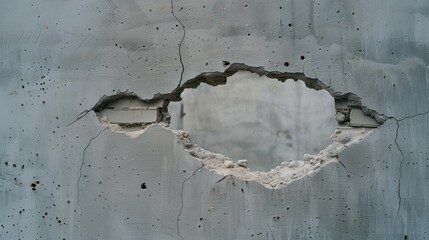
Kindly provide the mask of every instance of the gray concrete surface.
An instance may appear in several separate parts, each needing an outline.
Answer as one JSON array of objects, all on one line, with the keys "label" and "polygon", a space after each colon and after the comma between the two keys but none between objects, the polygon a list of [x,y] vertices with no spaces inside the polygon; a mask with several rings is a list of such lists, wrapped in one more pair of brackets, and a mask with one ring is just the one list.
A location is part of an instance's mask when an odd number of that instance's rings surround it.
[{"label": "gray concrete surface", "polygon": [[[22,1],[1,1],[0,14],[0,101],[2,112],[0,119],[0,239],[311,239],[424,239],[429,237],[428,187],[426,183],[429,175],[428,92],[428,44],[429,6],[426,1],[413,0],[339,1],[255,1],[153,0],[69,1]],[[353,93],[360,97],[363,105],[387,116],[387,120],[360,143],[345,149],[338,157],[339,162],[323,166],[318,173],[302,178],[283,188],[272,190],[254,182],[247,182],[209,172],[186,152],[172,133],[154,125],[136,139],[105,130],[93,111],[68,127],[82,111],[91,109],[103,96],[129,90],[146,100],[159,93],[170,93],[180,84],[203,73],[223,72],[228,64],[241,63],[274,72],[302,73],[308,77],[318,79],[336,93]]]}]

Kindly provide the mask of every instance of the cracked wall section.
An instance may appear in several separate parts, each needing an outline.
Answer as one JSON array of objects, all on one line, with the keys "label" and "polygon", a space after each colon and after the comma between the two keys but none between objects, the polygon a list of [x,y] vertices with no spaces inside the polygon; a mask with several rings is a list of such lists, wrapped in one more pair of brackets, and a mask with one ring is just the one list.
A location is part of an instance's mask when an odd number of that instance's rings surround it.
[{"label": "cracked wall section", "polygon": [[[135,138],[139,136],[156,123],[176,134],[181,140],[183,145],[194,158],[203,162],[206,168],[221,175],[232,175],[240,180],[255,181],[269,188],[276,188],[283,187],[301,178],[318,172],[320,167],[331,162],[337,162],[349,172],[344,164],[338,160],[338,155],[348,146],[360,141],[370,133],[372,129],[385,121],[385,116],[365,107],[361,106],[361,99],[352,93],[339,94],[316,79],[308,78],[299,74],[289,73],[267,72],[261,68],[256,68],[238,64],[233,64],[225,71],[232,75],[238,72],[240,68],[252,73],[277,79],[281,82],[285,82],[288,77],[302,77],[302,79],[292,79],[296,81],[302,81],[306,86],[316,90],[325,90],[334,97],[336,112],[335,118],[340,126],[336,129],[331,137],[332,143],[316,154],[304,154],[303,160],[293,160],[287,161],[276,159],[277,163],[263,169],[259,166],[267,166],[266,162],[262,158],[258,160],[260,164],[251,164],[259,170],[265,170],[265,172],[255,172],[248,169],[247,159],[241,159],[235,164],[230,157],[210,152],[193,143],[189,138],[189,134],[182,131],[177,131],[169,127],[170,121],[170,115],[168,111],[168,106],[171,101],[181,100],[181,95],[185,89],[198,87],[202,82],[212,86],[223,85],[227,83],[226,75],[221,73],[214,73],[209,80],[205,78],[197,78],[189,80],[168,94],[156,94],[153,99],[142,99],[132,92],[119,92],[114,95],[102,97],[91,110],[82,112],[69,126],[83,117],[90,111],[94,111],[104,126],[114,132],[126,134],[129,138]],[[153,113],[152,120],[144,121],[136,117],[136,111],[145,113],[145,119],[149,113]],[[127,120],[124,122],[118,122],[114,119]],[[237,171],[235,166],[244,167]],[[109,118],[114,120],[114,122],[109,122]]]},{"label": "cracked wall section", "polygon": [[304,154],[316,154],[331,143],[330,136],[333,132],[336,125],[334,117],[335,111],[334,99],[325,91],[317,91],[307,88],[301,81],[296,82],[288,81],[284,83],[271,79],[246,72],[239,72],[227,79],[227,84],[214,87],[204,84],[193,90],[185,91],[181,102],[169,104],[169,111],[172,118],[171,127],[189,132],[191,140],[203,148],[210,151],[220,153],[236,160],[243,159],[248,160],[248,167],[253,170],[268,171],[284,161],[303,158]]},{"label": "cracked wall section", "polygon": [[[340,5],[327,1],[275,1],[268,3],[260,1],[183,1],[175,4],[174,11],[186,27],[186,38],[182,45],[183,81],[197,77],[224,76],[226,70],[236,63],[262,68],[268,72],[291,73],[301,72],[330,86],[340,95],[351,92],[362,98],[362,105],[385,115],[388,120],[361,142],[350,146],[338,155],[343,165],[333,162],[325,166],[315,175],[303,178],[281,189],[269,189],[255,182],[247,182],[209,172],[203,169],[185,184],[180,233],[186,239],[321,239],[428,239],[429,218],[427,182],[428,128],[427,103],[428,65],[427,3],[423,1],[377,0],[373,1],[342,1]],[[93,111],[66,128],[83,109],[90,109],[102,96],[130,90],[143,99],[152,99],[155,93],[170,93],[178,85],[181,68],[177,47],[184,32],[171,12],[171,1],[101,1],[88,0],[83,3],[64,1],[41,1],[33,2],[3,1],[0,10],[2,22],[0,29],[0,101],[3,111],[0,127],[0,198],[4,200],[0,207],[0,239],[93,239],[103,235],[105,239],[123,239],[143,236],[152,239],[180,239],[176,230],[180,184],[199,166],[170,136],[151,127],[146,134],[131,140],[125,136],[107,131],[91,143],[85,155],[85,163],[104,163],[84,170],[90,178],[81,185],[86,197],[81,203],[85,211],[80,216],[76,205],[76,182],[83,149],[102,128]],[[138,155],[126,148],[129,144],[140,150]],[[142,191],[141,182],[146,182],[147,189]],[[396,124],[394,119],[408,118]]]}]

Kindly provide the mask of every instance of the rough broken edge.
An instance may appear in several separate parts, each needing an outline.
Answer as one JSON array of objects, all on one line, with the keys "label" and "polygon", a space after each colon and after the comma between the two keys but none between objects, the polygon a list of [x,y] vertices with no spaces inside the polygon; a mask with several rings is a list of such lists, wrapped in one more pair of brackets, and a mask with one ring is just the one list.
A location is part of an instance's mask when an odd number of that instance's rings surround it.
[{"label": "rough broken edge", "polygon": [[[170,117],[168,110],[168,106],[170,102],[182,101],[181,94],[187,89],[196,89],[202,82],[212,86],[225,85],[227,82],[227,78],[233,75],[239,71],[247,71],[261,76],[276,79],[282,83],[289,79],[296,81],[302,80],[308,88],[316,90],[325,90],[335,99],[345,99],[362,109],[364,114],[373,118],[381,125],[388,117],[362,105],[361,99],[353,93],[345,93],[335,92],[331,87],[327,86],[318,79],[308,77],[301,73],[296,73],[272,71],[267,71],[262,67],[253,67],[240,63],[234,63],[223,72],[212,72],[202,73],[175,88],[171,93],[163,94],[155,94],[152,99],[143,99],[133,92],[129,91],[123,92],[119,91],[115,94],[110,96],[104,95],[92,108],[81,113],[70,125],[86,115],[89,111],[95,111],[102,125],[114,132],[124,134],[132,139],[136,138],[142,134],[150,127],[158,125],[165,129],[170,131],[176,135],[186,151],[195,159],[201,161],[206,169],[222,176],[232,176],[238,179],[246,181],[255,181],[268,188],[272,189],[276,189],[285,187],[291,183],[305,176],[312,176],[316,173],[324,166],[329,163],[336,162],[344,166],[338,159],[338,154],[352,144],[358,143],[368,135],[375,128],[337,127],[331,137],[332,143],[316,155],[305,154],[303,160],[296,160],[284,162],[267,172],[252,171],[245,167],[241,167],[236,163],[230,164],[231,159],[221,154],[213,153],[202,148],[192,142],[189,137],[188,133],[182,130],[177,130],[169,127]],[[165,100],[156,123],[149,123],[141,127],[132,129],[124,128],[117,124],[113,124],[103,119],[99,113],[106,104],[124,97],[135,97],[144,102],[151,102],[161,99]],[[343,129],[348,134],[354,135],[345,141]],[[228,161],[228,165],[224,163]]]},{"label": "rough broken edge", "polygon": [[335,162],[341,164],[338,159],[338,154],[351,145],[359,143],[372,132],[375,128],[363,128],[337,127],[331,137],[332,143],[322,150],[316,155],[305,154],[303,160],[298,160],[286,161],[267,172],[257,171],[252,171],[246,167],[242,167],[235,163],[231,166],[224,163],[232,159],[221,154],[210,152],[193,143],[189,137],[189,135],[186,131],[173,129],[164,124],[159,124],[162,128],[171,132],[177,136],[179,141],[187,152],[195,159],[203,163],[204,168],[221,176],[230,176],[245,181],[255,181],[267,188],[272,189],[276,189],[283,188],[295,181],[307,176],[312,176],[318,172],[325,165]]},{"label": "rough broken edge", "polygon": [[[278,189],[283,188],[296,181],[306,176],[312,176],[318,172],[321,168],[330,163],[338,163],[345,167],[338,159],[338,155],[350,145],[359,143],[369,135],[375,128],[338,127],[337,127],[331,136],[332,143],[322,150],[316,155],[305,154],[302,160],[297,160],[285,161],[267,172],[259,171],[253,171],[246,167],[240,166],[230,158],[218,153],[214,153],[204,149],[196,144],[193,143],[186,131],[174,129],[165,123],[154,123],[147,126],[136,131],[131,131],[124,129],[119,125],[106,122],[102,122],[103,126],[116,133],[124,134],[131,139],[137,138],[151,127],[158,126],[172,133],[178,138],[178,142],[183,146],[185,151],[194,159],[202,162],[204,168],[221,176],[230,176],[245,181],[253,181],[258,183],[269,189]],[[232,162],[232,165],[225,163]]]},{"label": "rough broken edge", "polygon": [[161,109],[160,118],[157,122],[164,122],[169,123],[170,119],[170,115],[168,113],[168,106],[170,102],[177,102],[182,100],[181,95],[186,89],[196,89],[202,82],[212,86],[225,85],[227,82],[227,78],[233,75],[239,71],[247,71],[258,75],[259,76],[265,76],[283,82],[290,79],[294,81],[303,81],[308,88],[316,90],[326,90],[335,100],[346,99],[355,106],[361,108],[364,114],[373,118],[380,124],[384,123],[388,118],[386,115],[377,113],[376,111],[362,105],[362,102],[360,97],[353,93],[343,93],[334,91],[331,87],[326,85],[321,81],[315,78],[307,77],[304,73],[296,72],[295,73],[289,72],[268,71],[261,67],[255,67],[240,63],[233,63],[223,72],[208,72],[202,73],[178,86],[172,92],[163,94],[157,93],[150,99],[143,99],[133,92],[128,90],[124,91],[119,91],[113,95],[103,95],[99,101],[90,109],[86,110],[79,114],[75,120],[66,126],[70,126],[91,111],[98,111],[108,103],[117,99],[124,97],[135,97],[144,102],[151,102],[161,99],[165,100]]}]

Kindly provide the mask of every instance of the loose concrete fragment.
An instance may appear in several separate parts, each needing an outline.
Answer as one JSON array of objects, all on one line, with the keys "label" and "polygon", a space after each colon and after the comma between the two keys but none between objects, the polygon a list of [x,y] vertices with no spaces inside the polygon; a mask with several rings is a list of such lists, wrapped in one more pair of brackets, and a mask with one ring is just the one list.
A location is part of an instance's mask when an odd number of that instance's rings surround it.
[{"label": "loose concrete fragment", "polygon": [[342,123],[346,120],[346,116],[342,113],[341,112],[337,112],[335,116],[335,118],[338,123]]},{"label": "loose concrete fragment", "polygon": [[350,134],[343,134],[339,136],[339,142],[343,144],[344,144],[350,141],[351,139],[351,138]]},{"label": "loose concrete fragment", "polygon": [[331,144],[327,149],[327,156],[331,158],[337,157],[338,156],[338,152],[336,144]]},{"label": "loose concrete fragment", "polygon": [[286,167],[290,165],[288,164],[291,162],[287,161],[285,161],[281,163],[280,166]]},{"label": "loose concrete fragment", "polygon": [[291,180],[293,175],[293,173],[289,172],[283,172],[280,174],[280,178],[284,181],[287,182]]},{"label": "loose concrete fragment", "polygon": [[312,155],[308,154],[304,154],[304,161],[310,161],[315,157]]},{"label": "loose concrete fragment", "polygon": [[228,160],[227,160],[225,161],[224,162],[224,166],[227,168],[233,168],[234,167],[234,163],[232,161]]},{"label": "loose concrete fragment", "polygon": [[318,161],[316,164],[315,163],[313,169],[318,169],[321,165],[320,161],[319,163]]},{"label": "loose concrete fragment", "polygon": [[243,160],[238,160],[237,162],[238,166],[242,167],[247,168],[247,160],[245,159],[241,159]]},{"label": "loose concrete fragment", "polygon": [[291,168],[296,168],[301,167],[303,163],[301,162],[303,161],[294,161],[296,160],[290,162],[288,167]]}]

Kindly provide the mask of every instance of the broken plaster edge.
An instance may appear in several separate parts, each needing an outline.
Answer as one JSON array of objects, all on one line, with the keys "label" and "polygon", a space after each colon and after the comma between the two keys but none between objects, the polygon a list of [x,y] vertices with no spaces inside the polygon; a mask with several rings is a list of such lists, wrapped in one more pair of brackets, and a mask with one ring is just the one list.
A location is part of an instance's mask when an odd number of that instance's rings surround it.
[{"label": "broken plaster edge", "polygon": [[156,125],[160,125],[157,123],[152,123],[144,126],[133,131],[126,128],[121,127],[119,124],[111,123],[106,119],[102,117],[99,113],[96,113],[97,116],[99,120],[104,127],[108,129],[112,132],[126,135],[127,137],[131,139],[135,139],[142,135],[143,134],[151,127]]},{"label": "broken plaster edge", "polygon": [[136,131],[128,131],[117,124],[110,123],[99,118],[104,127],[108,129],[112,132],[126,135],[129,139],[135,139],[141,136],[150,128],[158,126],[162,129],[170,132],[175,135],[185,151],[194,159],[202,163],[204,168],[209,171],[225,177],[230,176],[243,181],[251,181],[256,182],[269,189],[280,189],[286,187],[292,183],[307,176],[313,176],[328,164],[335,163],[341,164],[345,168],[338,158],[339,154],[351,145],[360,143],[364,139],[377,128],[353,127],[336,127],[331,137],[332,142],[325,148],[321,150],[316,155],[304,154],[303,160],[296,160],[286,161],[274,167],[269,171],[253,171],[246,167],[240,166],[237,162],[233,162],[231,158],[221,154],[209,151],[193,143],[188,132],[171,128],[168,123],[161,122],[149,124]]},{"label": "broken plaster edge", "polygon": [[260,171],[253,171],[246,167],[239,166],[236,162],[233,165],[225,164],[228,160],[232,162],[231,158],[225,156],[221,154],[208,151],[193,143],[186,131],[174,129],[165,124],[157,124],[162,128],[172,133],[177,137],[179,142],[193,159],[202,162],[204,168],[209,171],[225,177],[230,176],[243,181],[251,181],[256,182],[269,189],[279,189],[287,187],[288,185],[307,176],[313,176],[328,164],[337,163],[343,165],[338,158],[339,154],[351,145],[360,143],[364,139],[375,129],[373,128],[336,128],[331,137],[332,143],[322,150],[316,155],[305,154],[303,160],[295,160],[284,162],[277,166],[266,172]]},{"label": "broken plaster edge", "polygon": [[162,109],[164,109],[158,122],[162,121],[169,123],[171,117],[168,112],[168,106],[170,102],[178,102],[182,100],[181,95],[186,89],[196,89],[202,82],[212,86],[225,85],[227,82],[227,78],[240,71],[245,71],[256,74],[259,76],[265,76],[272,79],[276,79],[281,82],[285,82],[286,80],[303,81],[307,88],[317,90],[325,90],[336,100],[346,99],[362,109],[364,114],[373,118],[380,124],[384,123],[389,117],[363,105],[360,97],[353,93],[349,92],[344,93],[335,91],[329,86],[325,84],[320,80],[316,78],[311,78],[300,72],[289,72],[269,71],[262,67],[249,66],[243,63],[233,63],[223,71],[203,72],[179,85],[169,93],[156,93],[151,99],[144,99],[134,92],[127,89],[124,91],[118,90],[114,95],[103,95],[93,107],[80,113],[74,121],[66,126],[70,126],[91,111],[95,111],[96,112],[103,108],[106,104],[122,97],[135,97],[140,100],[146,102],[156,101],[161,99],[164,100]]},{"label": "broken plaster edge", "polygon": [[300,81],[304,82],[306,87],[317,91],[320,90],[326,90],[335,100],[346,99],[350,102],[353,102],[357,107],[361,108],[364,114],[373,118],[380,124],[384,123],[388,116],[379,113],[362,104],[362,99],[354,93],[348,92],[344,93],[336,91],[332,88],[316,78],[307,77],[303,72],[291,72],[269,71],[262,67],[249,66],[243,63],[233,63],[222,72],[218,71],[212,72],[204,72],[186,81],[181,85],[177,86],[171,93],[164,94],[156,93],[152,99],[153,100],[161,98],[166,100],[166,106],[167,108],[170,101],[176,102],[182,100],[181,95],[186,89],[196,89],[202,82],[212,86],[225,85],[227,82],[227,78],[240,71],[245,71],[256,74],[260,77],[265,76],[272,79],[276,79],[283,83],[287,80]]},{"label": "broken plaster edge", "polygon": [[[223,72],[208,72],[202,73],[178,86],[171,93],[163,94],[155,94],[152,99],[144,99],[140,97],[134,92],[128,90],[124,91],[119,90],[116,94],[109,96],[105,95],[89,110],[82,112],[74,122],[85,116],[89,111],[95,111],[102,125],[113,132],[125,134],[131,139],[137,138],[141,135],[149,128],[156,125],[170,131],[176,135],[186,151],[195,159],[201,161],[206,169],[219,175],[224,176],[232,176],[238,179],[246,181],[255,181],[267,188],[274,189],[285,187],[293,182],[306,176],[312,176],[319,171],[324,166],[332,162],[336,162],[344,166],[338,159],[338,154],[350,145],[359,142],[369,134],[373,129],[363,128],[356,129],[367,129],[362,132],[360,137],[350,139],[346,142],[342,142],[337,139],[341,131],[340,127],[336,128],[332,136],[332,143],[315,155],[304,154],[304,160],[296,160],[289,162],[284,162],[267,172],[256,171],[252,171],[245,167],[239,167],[237,163],[233,163],[231,159],[221,154],[214,153],[206,150],[193,143],[189,138],[189,134],[182,130],[177,130],[169,127],[170,117],[168,110],[168,106],[170,102],[182,101],[181,94],[187,89],[196,89],[202,82],[212,86],[223,85],[227,84],[227,78],[240,71],[247,71],[261,76],[265,76],[269,78],[276,79],[281,82],[291,79],[295,81],[303,81],[307,88],[318,90],[325,90],[335,99],[346,99],[355,106],[360,107],[365,115],[370,116],[381,124],[385,121],[388,117],[362,105],[361,98],[353,93],[345,93],[335,92],[331,87],[326,85],[318,79],[308,77],[303,73],[280,72],[276,71],[267,71],[262,67],[254,67],[239,63],[233,63]],[[98,113],[107,104],[123,97],[135,97],[140,100],[146,102],[156,101],[161,99],[164,100],[162,107],[163,111],[155,123],[150,123],[134,130],[121,127],[117,124],[113,124],[103,120]]]}]

